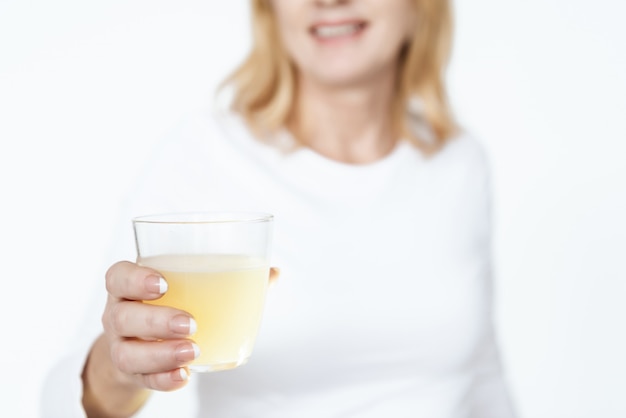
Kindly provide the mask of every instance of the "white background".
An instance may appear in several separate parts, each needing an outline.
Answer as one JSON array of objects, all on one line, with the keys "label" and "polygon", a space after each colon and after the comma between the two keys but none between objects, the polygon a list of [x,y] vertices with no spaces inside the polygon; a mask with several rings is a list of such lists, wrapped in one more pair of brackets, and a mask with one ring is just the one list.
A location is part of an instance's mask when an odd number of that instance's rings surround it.
[{"label": "white background", "polygon": [[[626,24],[626,3],[620,0],[461,0],[457,2],[456,48],[450,74],[451,95],[462,122],[486,144],[493,163],[496,223],[497,321],[512,391],[522,418],[626,417],[626,409],[626,145]],[[87,304],[92,287],[102,285],[103,261],[121,203],[151,146],[186,112],[208,102],[216,83],[242,59],[249,44],[247,1],[182,0],[32,1],[0,0],[0,258],[1,264],[0,315],[2,338],[0,345],[0,393],[2,416],[21,417],[37,416],[42,379],[69,342]]]}]

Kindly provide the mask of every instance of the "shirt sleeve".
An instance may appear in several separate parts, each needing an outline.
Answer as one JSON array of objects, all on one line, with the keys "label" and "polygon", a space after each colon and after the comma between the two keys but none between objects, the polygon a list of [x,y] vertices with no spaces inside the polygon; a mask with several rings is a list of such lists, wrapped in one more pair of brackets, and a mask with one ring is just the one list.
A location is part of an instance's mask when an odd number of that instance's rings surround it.
[{"label": "shirt sleeve", "polygon": [[59,417],[72,418],[85,417],[86,415],[82,406],[82,396],[83,392],[82,377],[84,366],[92,345],[101,331],[100,319],[106,298],[106,292],[98,287],[94,290],[91,302],[75,338],[69,343],[67,352],[54,366],[49,372],[44,380],[40,406],[41,410],[40,414],[41,418],[55,418]]},{"label": "shirt sleeve", "polygon": [[471,405],[472,407],[471,418],[515,418],[516,416],[505,378],[496,342],[492,333],[485,343],[482,350],[479,355],[475,371],[472,393],[472,400]]},{"label": "shirt sleeve", "polygon": [[482,343],[476,355],[470,405],[472,418],[515,418],[514,406],[511,399],[497,339],[497,331],[494,321],[494,280],[492,254],[492,183],[491,168],[488,156],[481,144],[474,140],[475,151],[472,170],[476,173],[476,181],[473,188],[477,203],[475,215],[477,225],[481,225],[483,237],[482,241],[485,251],[484,257],[485,265],[484,288],[486,305],[485,330]]},{"label": "shirt sleeve", "polygon": [[[191,117],[176,126],[156,144],[137,178],[129,189],[128,195],[118,213],[115,229],[111,235],[112,241],[107,254],[103,255],[103,264],[106,268],[116,262],[124,260],[135,261],[136,255],[131,219],[135,216],[189,209],[184,206],[184,179],[190,175],[182,170],[186,161],[185,146],[197,146],[193,142],[198,136],[198,123]],[[82,404],[83,387],[82,382],[82,373],[92,345],[102,332],[101,316],[104,310],[107,296],[104,281],[105,269],[99,277],[93,278],[90,302],[73,339],[68,342],[64,356],[58,360],[45,378],[40,399],[42,418],[73,418],[86,416]]]}]

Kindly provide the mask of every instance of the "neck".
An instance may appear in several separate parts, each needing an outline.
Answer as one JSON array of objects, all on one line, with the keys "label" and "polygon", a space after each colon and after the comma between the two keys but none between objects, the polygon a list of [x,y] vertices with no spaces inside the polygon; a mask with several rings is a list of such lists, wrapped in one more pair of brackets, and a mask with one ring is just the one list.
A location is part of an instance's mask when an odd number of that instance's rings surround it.
[{"label": "neck", "polygon": [[298,80],[298,94],[296,98],[296,105],[290,129],[300,142],[326,157],[342,162],[358,164],[369,163],[378,160],[388,154],[394,147],[397,141],[395,136],[390,112],[395,84],[395,76],[392,71],[389,76],[383,76],[371,81],[364,85],[339,88],[339,87],[320,85],[301,75]]}]

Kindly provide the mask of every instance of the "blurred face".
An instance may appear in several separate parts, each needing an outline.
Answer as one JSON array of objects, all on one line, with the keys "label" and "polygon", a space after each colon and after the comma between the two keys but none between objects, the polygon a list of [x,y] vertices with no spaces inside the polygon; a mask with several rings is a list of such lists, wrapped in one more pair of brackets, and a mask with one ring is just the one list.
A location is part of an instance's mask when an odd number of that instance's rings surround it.
[{"label": "blurred face", "polygon": [[279,33],[288,53],[302,76],[312,81],[331,86],[351,85],[366,83],[375,77],[395,71],[402,46],[410,39],[415,22],[413,0],[271,0],[275,15]]}]

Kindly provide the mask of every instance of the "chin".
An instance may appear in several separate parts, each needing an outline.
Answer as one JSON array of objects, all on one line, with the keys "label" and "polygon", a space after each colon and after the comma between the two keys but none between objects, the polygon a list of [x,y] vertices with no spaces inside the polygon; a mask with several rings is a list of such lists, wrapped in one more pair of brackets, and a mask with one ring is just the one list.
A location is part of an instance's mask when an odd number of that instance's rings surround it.
[{"label": "chin", "polygon": [[308,72],[308,78],[312,81],[318,84],[330,87],[348,87],[362,84],[372,82],[376,74],[381,74],[373,69],[355,68],[352,65],[350,68],[344,67],[327,67],[320,71],[313,72],[313,71]]},{"label": "chin", "polygon": [[366,71],[337,71],[335,72],[328,72],[318,75],[315,79],[319,84],[331,87],[355,87],[361,85],[371,84],[375,79],[375,73]]}]

